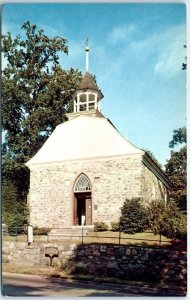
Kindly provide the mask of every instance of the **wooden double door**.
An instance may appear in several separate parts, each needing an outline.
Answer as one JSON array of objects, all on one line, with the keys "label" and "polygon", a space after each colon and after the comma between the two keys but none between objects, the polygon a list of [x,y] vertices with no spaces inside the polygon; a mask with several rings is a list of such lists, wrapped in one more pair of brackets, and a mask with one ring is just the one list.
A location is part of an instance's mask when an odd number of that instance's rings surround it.
[{"label": "wooden double door", "polygon": [[79,192],[74,194],[74,225],[81,225],[79,226],[86,225],[92,225],[92,204],[91,193],[89,192]]}]

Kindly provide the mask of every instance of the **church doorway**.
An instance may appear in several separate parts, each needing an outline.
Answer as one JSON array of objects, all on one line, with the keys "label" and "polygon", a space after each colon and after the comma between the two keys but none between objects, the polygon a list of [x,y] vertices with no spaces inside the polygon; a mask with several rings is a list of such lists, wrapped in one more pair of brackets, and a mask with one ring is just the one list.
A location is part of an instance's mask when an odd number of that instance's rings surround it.
[{"label": "church doorway", "polygon": [[82,226],[87,225],[92,225],[92,208],[91,193],[75,193],[74,198],[75,198],[74,207],[74,225],[78,225]]},{"label": "church doorway", "polygon": [[74,211],[73,221],[74,225],[84,226],[87,225],[92,225],[92,207],[91,190],[91,186],[90,181],[86,175],[85,174],[81,174],[76,181],[76,182],[74,186],[74,203],[73,207],[74,207],[73,213]]}]

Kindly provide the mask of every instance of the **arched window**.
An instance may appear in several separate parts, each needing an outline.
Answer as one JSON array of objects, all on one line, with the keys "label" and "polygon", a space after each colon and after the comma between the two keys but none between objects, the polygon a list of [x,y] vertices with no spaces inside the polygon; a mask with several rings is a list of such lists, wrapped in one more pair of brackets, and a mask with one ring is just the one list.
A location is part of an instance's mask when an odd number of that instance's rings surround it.
[{"label": "arched window", "polygon": [[91,191],[91,188],[90,181],[86,175],[82,174],[81,174],[77,180],[74,187],[74,192],[84,192]]}]

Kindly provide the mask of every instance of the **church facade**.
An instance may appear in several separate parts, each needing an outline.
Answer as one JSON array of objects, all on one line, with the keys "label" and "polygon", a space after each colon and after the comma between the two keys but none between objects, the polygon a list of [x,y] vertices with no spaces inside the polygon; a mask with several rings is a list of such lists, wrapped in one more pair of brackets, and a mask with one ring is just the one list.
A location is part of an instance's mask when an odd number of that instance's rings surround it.
[{"label": "church facade", "polygon": [[[167,200],[170,183],[164,173],[145,151],[138,148],[127,140],[119,133],[110,120],[104,117],[100,111],[100,103],[103,96],[101,92],[92,80],[90,75],[87,70],[78,88],[73,97],[73,113],[67,114],[68,119],[65,123],[58,125],[54,131],[42,147],[32,159],[26,164],[30,170],[30,188],[28,198],[28,203],[30,211],[30,224],[34,226],[55,228],[59,227],[81,226],[79,225],[89,226],[102,221],[108,224],[119,221],[122,206],[126,198],[140,197],[145,205],[152,200],[162,199],[166,202]],[[88,55],[88,47],[86,51]]]}]

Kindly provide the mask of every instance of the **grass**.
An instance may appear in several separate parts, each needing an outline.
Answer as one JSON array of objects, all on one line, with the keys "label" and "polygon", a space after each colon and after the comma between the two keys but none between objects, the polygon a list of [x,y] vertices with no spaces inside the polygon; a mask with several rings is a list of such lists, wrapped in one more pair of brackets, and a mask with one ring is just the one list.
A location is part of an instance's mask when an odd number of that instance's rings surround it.
[{"label": "grass", "polygon": [[[4,235],[3,234],[2,239],[4,242],[9,242],[7,241],[11,242],[16,241],[23,242],[27,242],[27,235],[25,234],[18,234],[17,236],[13,235]],[[47,236],[43,236],[43,237],[39,235],[35,235],[34,237],[34,241],[40,242],[41,240],[41,242],[45,241],[44,242],[48,241],[48,237]]]},{"label": "grass", "polygon": [[[170,247],[182,250],[186,250],[186,244],[178,240],[171,239],[161,236],[161,245],[160,243],[160,235],[155,235],[149,232],[141,232],[143,233],[130,234],[120,233],[120,244],[123,245],[151,246],[155,247],[159,246],[164,247]],[[90,243],[100,243],[119,244],[119,232],[106,231],[102,232],[90,232],[85,236],[83,236],[83,243],[87,244]],[[65,243],[66,244],[73,242],[78,244],[82,242],[82,236],[77,238],[73,236],[70,238],[64,239],[63,237],[55,236],[52,240],[52,238],[48,240],[48,236],[43,236],[34,235],[34,242],[40,243],[47,242]],[[16,237],[7,235],[2,237],[3,242],[8,241],[14,241],[27,242],[27,235],[19,235]]]},{"label": "grass", "polygon": [[[144,245],[159,246],[160,242],[160,235],[154,235],[153,233],[147,232],[141,232],[143,233],[130,234],[120,233],[120,244],[129,245],[129,244],[136,245]],[[83,238],[84,243],[99,242],[108,243],[119,244],[119,232],[105,231],[103,232],[90,232],[87,236]],[[161,235],[161,239],[162,243],[165,243],[169,244],[171,243],[171,239],[169,239]]]}]

